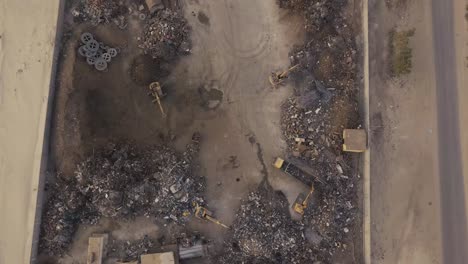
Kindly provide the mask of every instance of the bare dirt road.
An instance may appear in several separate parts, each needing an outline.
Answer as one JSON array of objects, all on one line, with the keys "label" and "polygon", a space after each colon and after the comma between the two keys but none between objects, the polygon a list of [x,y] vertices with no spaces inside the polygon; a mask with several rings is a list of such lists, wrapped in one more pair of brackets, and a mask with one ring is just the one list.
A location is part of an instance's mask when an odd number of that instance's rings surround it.
[{"label": "bare dirt road", "polygon": [[[301,22],[282,11],[281,13],[275,1],[243,1],[188,1],[185,8],[186,16],[193,28],[193,54],[183,60],[170,78],[175,87],[202,87],[208,84],[214,86],[222,92],[222,103],[209,117],[206,113],[188,115],[185,122],[175,121],[171,123],[172,129],[179,132],[188,122],[193,129],[186,130],[199,130],[204,137],[200,158],[207,178],[207,197],[209,201],[217,201],[210,204],[215,210],[222,220],[228,223],[232,222],[241,198],[245,198],[265,177],[269,176],[274,187],[284,189],[291,202],[302,188],[295,186],[294,179],[290,179],[294,192],[287,191],[292,186],[283,181],[282,174],[274,170],[271,165],[274,156],[280,155],[286,144],[281,140],[280,121],[280,105],[291,91],[286,87],[276,90],[272,89],[268,82],[268,76],[272,70],[286,67],[289,63],[288,54],[294,43],[300,42]],[[235,158],[238,167],[229,163]]]},{"label": "bare dirt road", "polygon": [[[39,176],[43,151],[44,134],[54,53],[57,18],[59,10],[59,1],[19,1],[1,0],[0,6],[0,154],[0,263],[29,263],[35,218]],[[19,19],[20,14],[25,13],[26,7],[28,15],[23,16]]]}]

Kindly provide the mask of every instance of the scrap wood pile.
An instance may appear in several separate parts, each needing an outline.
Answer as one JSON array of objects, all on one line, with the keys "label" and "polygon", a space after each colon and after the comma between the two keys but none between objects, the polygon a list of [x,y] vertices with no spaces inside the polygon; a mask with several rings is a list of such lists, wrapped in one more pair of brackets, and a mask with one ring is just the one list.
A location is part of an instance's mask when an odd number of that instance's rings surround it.
[{"label": "scrap wood pile", "polygon": [[56,181],[48,186],[49,198],[44,211],[42,223],[42,238],[40,246],[43,253],[54,255],[61,255],[68,246],[79,223],[94,224],[102,217],[123,219],[138,216],[153,216],[182,224],[187,220],[186,215],[193,213],[195,203],[204,205],[203,193],[205,186],[204,178],[192,173],[194,164],[193,158],[198,151],[198,143],[192,142],[181,156],[173,150],[163,146],[152,147],[142,151],[136,151],[127,145],[119,146],[115,145],[95,153],[79,165],[73,177],[58,175]]},{"label": "scrap wood pile", "polygon": [[191,43],[189,38],[190,28],[186,19],[184,18],[182,13],[176,12],[169,9],[164,9],[154,14],[147,22],[144,29],[144,34],[141,40],[139,47],[143,49],[145,53],[150,55],[155,59],[163,59],[167,61],[170,61],[176,58],[178,54],[186,54],[190,52],[191,47]]}]

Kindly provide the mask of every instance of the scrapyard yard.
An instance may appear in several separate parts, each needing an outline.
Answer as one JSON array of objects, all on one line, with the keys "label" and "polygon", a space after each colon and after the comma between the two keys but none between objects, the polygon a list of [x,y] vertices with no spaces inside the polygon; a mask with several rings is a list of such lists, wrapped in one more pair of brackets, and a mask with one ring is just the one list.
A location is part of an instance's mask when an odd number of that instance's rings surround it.
[{"label": "scrapyard yard", "polygon": [[[361,84],[359,36],[360,18],[358,2],[333,0],[226,1],[178,0],[149,1],[129,0],[67,0],[53,118],[50,160],[42,218],[38,260],[42,263],[100,263],[88,254],[88,238],[94,234],[108,234],[103,263],[139,261],[144,254],[172,251],[180,263],[362,263],[361,206],[361,186],[358,154],[343,152],[343,130],[361,128],[358,101]],[[302,216],[292,209],[297,197],[307,195],[312,185],[314,189]],[[273,166],[277,156],[301,169],[287,173]],[[200,256],[193,257],[182,253],[201,245],[204,250]],[[204,207],[215,220],[195,216]]]}]

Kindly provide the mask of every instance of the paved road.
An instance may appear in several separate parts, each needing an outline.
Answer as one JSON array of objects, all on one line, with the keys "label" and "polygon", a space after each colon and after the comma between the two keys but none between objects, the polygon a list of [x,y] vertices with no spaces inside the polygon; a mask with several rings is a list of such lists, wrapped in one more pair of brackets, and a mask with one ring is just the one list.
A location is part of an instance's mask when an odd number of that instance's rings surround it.
[{"label": "paved road", "polygon": [[464,184],[462,166],[458,100],[457,74],[455,53],[454,12],[453,0],[444,1],[432,0],[432,6],[435,62],[436,72],[437,109],[439,137],[439,170],[441,199],[443,254],[444,263],[459,264],[468,263],[467,250],[468,246],[467,239]]}]

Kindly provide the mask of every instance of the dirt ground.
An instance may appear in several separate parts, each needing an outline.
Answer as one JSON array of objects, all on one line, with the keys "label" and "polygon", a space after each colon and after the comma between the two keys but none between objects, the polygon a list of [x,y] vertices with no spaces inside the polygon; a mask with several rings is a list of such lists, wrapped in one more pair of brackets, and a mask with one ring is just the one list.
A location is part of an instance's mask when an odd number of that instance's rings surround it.
[{"label": "dirt ground", "polygon": [[[166,142],[180,151],[189,143],[194,132],[199,132],[203,137],[199,157],[200,168],[198,173],[206,178],[206,197],[207,205],[223,223],[232,224],[243,201],[266,179],[273,188],[282,192],[291,205],[299,194],[307,190],[307,186],[295,178],[274,169],[271,165],[275,157],[282,156],[289,150],[281,129],[281,105],[292,94],[292,85],[288,83],[279,89],[272,89],[267,79],[272,71],[286,68],[290,63],[289,53],[296,44],[302,44],[304,40],[304,22],[301,17],[293,12],[280,8],[275,1],[251,1],[245,0],[232,2],[187,0],[182,3],[185,17],[191,27],[192,53],[170,62],[153,61],[142,53],[137,36],[142,32],[142,21],[135,17],[129,20],[128,29],[123,31],[111,24],[95,26],[88,23],[76,23],[69,13],[66,18],[69,31],[64,35],[64,44],[57,83],[59,87],[56,98],[52,151],[53,159],[51,166],[57,174],[74,175],[77,163],[112,142],[130,143],[137,149]],[[138,240],[147,235],[158,237],[171,228],[145,219],[138,219],[133,222],[102,219],[96,226],[81,226],[75,237],[70,250],[60,261],[64,263],[83,262],[87,236],[95,231],[106,231],[123,240]],[[109,46],[118,47],[121,51],[110,64],[107,72],[98,72],[77,55],[79,39],[82,32],[90,32]],[[195,219],[187,224],[189,229],[198,231],[215,244],[221,245],[227,234],[226,230]],[[157,107],[148,95],[147,84],[155,80],[160,81],[167,96],[161,104],[169,116],[163,118]],[[349,259],[349,255],[359,251],[355,245],[337,254],[337,262],[342,263],[359,263],[359,255]],[[336,116],[336,123],[345,123],[347,116]],[[324,56],[322,61],[326,66],[328,57]],[[324,70],[322,78],[326,78],[328,73]],[[350,113],[356,109],[349,107]],[[334,133],[339,133],[340,125]],[[329,57],[330,68],[333,62]]]},{"label": "dirt ground", "polygon": [[[370,83],[371,87],[370,100],[370,113],[372,134],[371,151],[371,211],[372,263],[442,263],[440,219],[440,199],[437,173],[438,169],[437,122],[436,90],[434,76],[432,23],[430,2],[413,0],[415,1],[387,1],[399,4],[395,6],[384,5],[381,1],[370,1],[369,22],[371,47],[370,52]],[[415,29],[415,36],[409,41],[413,51],[413,65],[410,74],[395,78],[390,77],[388,50],[388,34],[392,28],[399,30]]]}]

